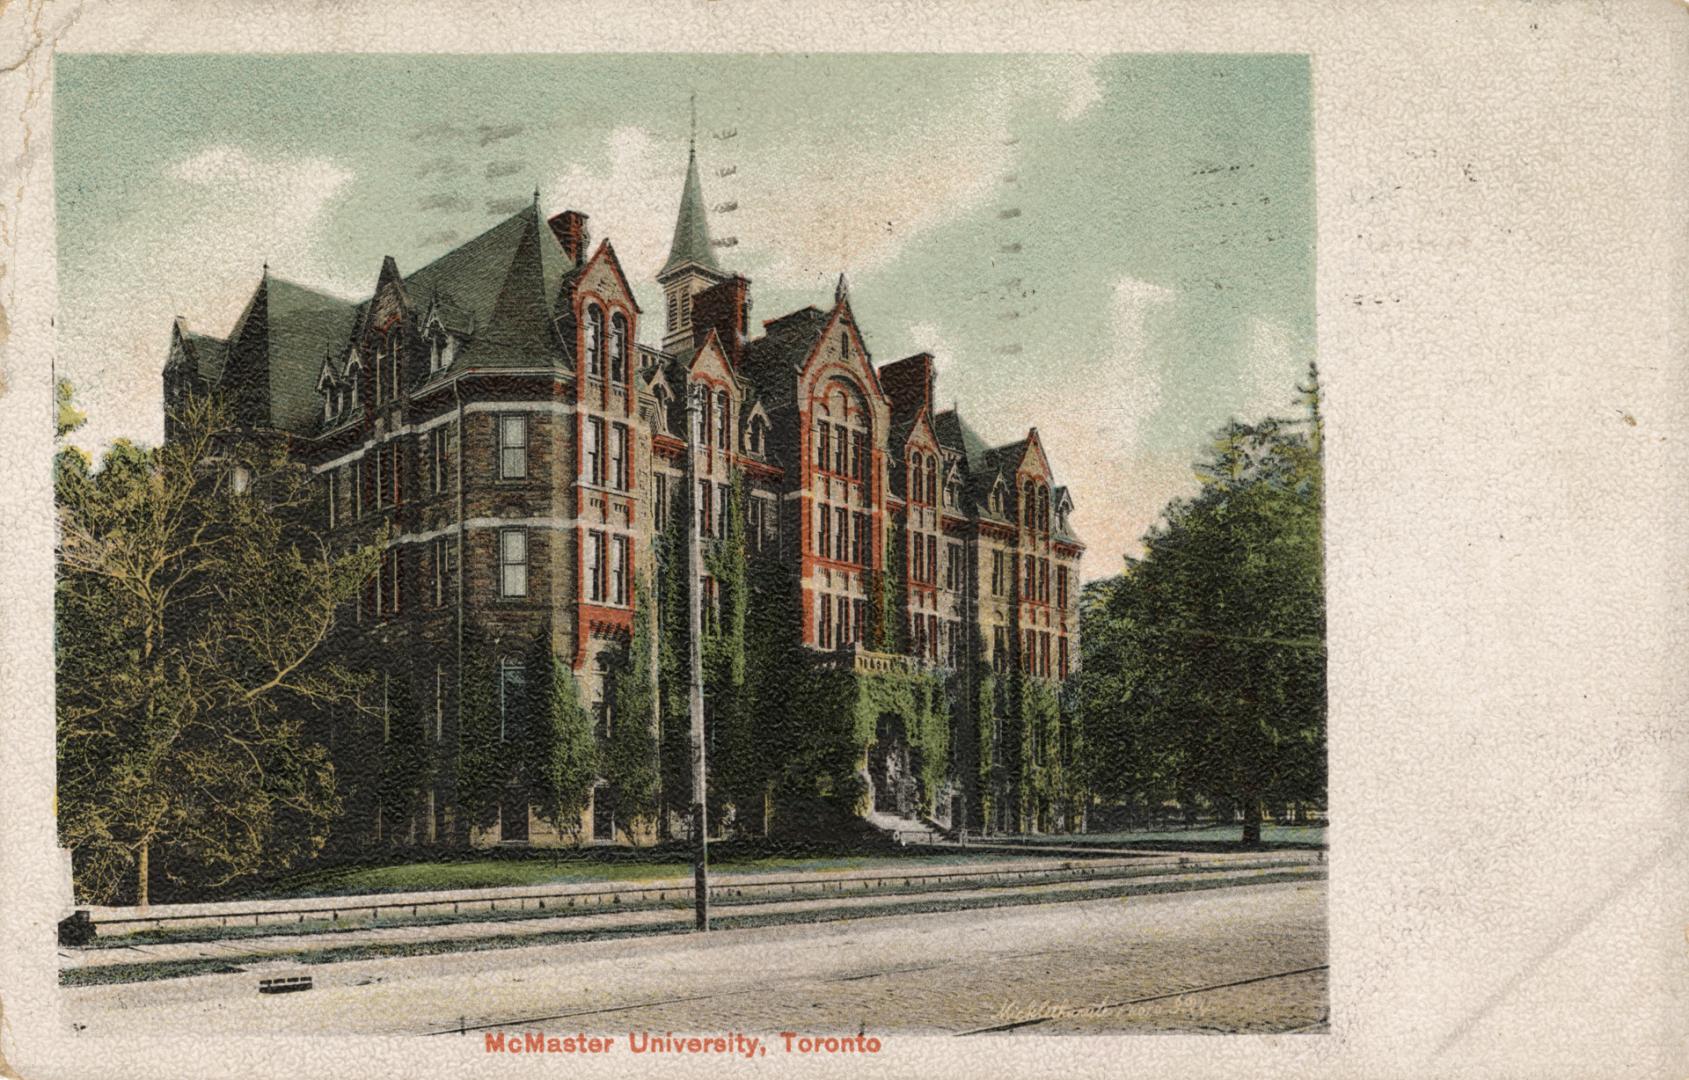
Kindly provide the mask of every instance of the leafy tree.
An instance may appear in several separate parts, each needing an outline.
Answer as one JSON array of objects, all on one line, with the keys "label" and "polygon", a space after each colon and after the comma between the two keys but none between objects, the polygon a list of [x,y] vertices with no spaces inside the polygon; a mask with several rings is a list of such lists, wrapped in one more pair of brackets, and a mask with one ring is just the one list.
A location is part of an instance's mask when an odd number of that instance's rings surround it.
[{"label": "leafy tree", "polygon": [[582,821],[597,776],[598,756],[591,716],[582,705],[578,688],[570,667],[555,654],[548,625],[543,628],[525,666],[526,698],[516,709],[523,715],[522,730],[517,734],[525,786],[536,813],[563,834],[579,838]]},{"label": "leafy tree", "polygon": [[615,666],[610,693],[613,704],[613,722],[601,752],[601,772],[605,780],[604,795],[610,799],[617,819],[628,825],[653,817],[657,813],[660,782],[657,737],[653,729],[654,710],[657,706],[652,654],[655,616],[644,581],[636,585],[637,596],[633,637],[626,653]]},{"label": "leafy tree", "polygon": [[459,690],[460,714],[457,727],[453,775],[457,807],[465,818],[461,828],[490,827],[512,776],[501,735],[499,672],[494,651],[479,627],[470,621],[464,628],[462,680]]},{"label": "leafy tree", "polygon": [[1321,530],[1322,492],[1317,376],[1310,370],[1305,421],[1269,419],[1251,426],[1233,421],[1217,437],[1207,458],[1196,466],[1204,487],[1197,496],[1169,504],[1165,524],[1150,530],[1142,559],[1129,559],[1124,576],[1097,590],[1087,608],[1085,692],[1096,730],[1115,745],[1100,754],[1095,781],[1100,792],[1158,801],[1166,796],[1243,809],[1246,842],[1259,842],[1261,801],[1283,798],[1322,802],[1324,797],[1325,667]]},{"label": "leafy tree", "polygon": [[314,490],[307,473],[277,445],[233,428],[226,408],[214,401],[193,397],[171,419],[179,437],[155,449],[119,441],[93,470],[77,451],[61,452],[56,473],[59,533],[56,651],[60,833],[75,855],[78,892],[89,900],[109,902],[126,892],[139,904],[147,903],[154,855],[170,880],[209,888],[264,867],[280,866],[321,849],[337,804],[332,765],[310,726],[338,724],[357,711],[363,679],[325,657],[323,648],[342,604],[352,599],[380,559],[374,547],[335,554],[307,523]]}]

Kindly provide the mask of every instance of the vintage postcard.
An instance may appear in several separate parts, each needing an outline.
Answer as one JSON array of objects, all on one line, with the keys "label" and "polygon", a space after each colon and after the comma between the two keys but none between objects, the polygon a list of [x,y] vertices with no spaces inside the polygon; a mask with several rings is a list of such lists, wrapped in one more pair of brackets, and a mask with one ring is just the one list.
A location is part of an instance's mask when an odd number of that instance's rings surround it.
[{"label": "vintage postcard", "polygon": [[[42,419],[19,444],[30,606],[9,642],[43,674],[19,700],[43,735],[7,854],[34,898],[0,1034],[8,1075],[752,1075],[1599,1075],[1579,1054],[1485,1027],[1513,1007],[1555,1016],[1528,988],[1615,911],[1670,926],[1663,890],[1684,869],[1648,840],[1539,935],[1499,946],[1496,978],[1434,926],[1466,916],[1493,942],[1521,929],[1484,875],[1525,855],[1505,834],[1442,833],[1487,770],[1545,754],[1491,688],[1521,684],[1472,658],[1522,652],[1534,601],[1516,596],[1510,621],[1388,669],[1361,630],[1388,627],[1436,540],[1395,515],[1390,482],[1417,499],[1440,423],[1377,419],[1401,376],[1416,407],[1455,417],[1508,374],[1505,343],[1428,389],[1426,359],[1357,354],[1357,343],[1448,288],[1427,266],[1378,273],[1440,229],[1424,190],[1530,203],[1517,151],[1486,156],[1467,135],[1386,133],[1343,89],[1365,84],[1337,12],[1303,38],[1263,23],[1132,39],[1133,9],[1073,8],[1026,40],[961,15],[908,41],[859,28],[800,47],[698,29],[738,9],[641,9],[638,44],[594,25],[609,7],[549,4],[541,37],[420,8],[368,41],[355,27],[375,9],[327,4],[274,22],[234,6],[158,7],[145,25],[105,7],[27,31],[24,146],[15,322],[36,353],[8,355],[7,384],[34,386]],[[1637,960],[1652,987],[1610,1075],[1653,1075],[1684,1058],[1668,1002],[1682,1002],[1681,947]],[[1678,754],[1661,667],[1643,669],[1596,769]],[[1604,437],[1659,433],[1614,461],[1680,453],[1682,403],[1651,411],[1638,375],[1602,415]],[[1550,22],[1557,43],[1598,32],[1601,10],[1495,7],[1495,56],[1565,90],[1513,50]],[[1607,17],[1617,55],[1661,76],[1670,65],[1630,35],[1654,24],[1681,52],[1685,27],[1646,7]],[[1454,280],[1527,224],[1499,202],[1478,206]],[[1681,140],[1639,164],[1639,193],[1682,178]],[[1686,265],[1672,250],[1629,221],[1621,229],[1659,267]],[[1587,780],[1561,780],[1569,818],[1596,820]],[[1413,697],[1412,664],[1433,664],[1436,707]],[[1437,793],[1408,815],[1392,774]],[[1533,517],[1498,519],[1492,561]],[[1574,832],[1559,859],[1587,858],[1601,831]],[[1466,512],[1483,518],[1483,481],[1459,481]],[[1390,166],[1365,171],[1367,141],[1388,147]],[[1414,942],[1446,950],[1440,976]]]}]

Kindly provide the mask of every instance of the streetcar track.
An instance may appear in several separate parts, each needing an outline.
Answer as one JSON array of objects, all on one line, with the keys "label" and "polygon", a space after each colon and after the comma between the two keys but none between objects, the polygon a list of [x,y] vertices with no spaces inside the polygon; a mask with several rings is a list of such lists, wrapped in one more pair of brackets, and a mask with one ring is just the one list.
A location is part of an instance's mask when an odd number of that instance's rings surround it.
[{"label": "streetcar track", "polygon": [[1073,1016],[1094,1014],[1109,1010],[1166,1000],[1329,970],[1329,965],[1324,964],[1316,966],[1183,990],[1147,996],[1116,1002],[1074,1007],[1070,1014],[1061,1016],[1044,1016],[1009,1022],[956,1033],[957,1037],[1015,1030]]}]

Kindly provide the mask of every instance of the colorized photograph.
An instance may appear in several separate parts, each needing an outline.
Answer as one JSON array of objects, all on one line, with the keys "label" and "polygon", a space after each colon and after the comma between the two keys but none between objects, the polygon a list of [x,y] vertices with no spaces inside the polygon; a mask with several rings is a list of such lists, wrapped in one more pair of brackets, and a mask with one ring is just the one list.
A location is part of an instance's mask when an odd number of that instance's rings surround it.
[{"label": "colorized photograph", "polygon": [[614,1055],[635,1072],[660,1059],[873,1055],[894,1035],[1324,1034],[1329,1028],[1323,427],[1315,320],[1314,150],[1310,58],[1277,54],[199,55],[71,53],[55,59],[53,156],[58,248],[55,644],[62,1024],[82,1039],[149,1035],[416,1035],[468,1039],[491,1055]]}]

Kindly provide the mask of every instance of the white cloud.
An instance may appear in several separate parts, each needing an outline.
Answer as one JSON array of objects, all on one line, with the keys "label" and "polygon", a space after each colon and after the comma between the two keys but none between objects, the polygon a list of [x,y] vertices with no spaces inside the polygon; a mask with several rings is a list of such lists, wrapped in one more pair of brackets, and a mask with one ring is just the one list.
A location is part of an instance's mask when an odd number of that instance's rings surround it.
[{"label": "white cloud", "polygon": [[626,273],[638,287],[651,279],[666,258],[674,227],[685,162],[675,160],[672,146],[662,145],[643,129],[626,125],[610,131],[603,146],[603,158],[594,164],[572,161],[554,179],[542,204],[554,213],[566,208],[586,212],[594,239],[609,236]]},{"label": "white cloud", "polygon": [[936,323],[924,322],[909,326],[908,334],[916,352],[926,352],[933,355],[935,372],[942,375],[953,366],[954,350],[948,337]]},{"label": "white cloud", "polygon": [[65,288],[86,300],[76,306],[81,320],[66,327],[58,362],[61,371],[73,381],[90,420],[73,441],[95,448],[121,435],[156,441],[162,434],[160,373],[167,354],[171,321],[177,315],[189,316],[193,330],[224,337],[256,286],[265,260],[277,274],[317,287],[354,293],[370,283],[346,280],[326,255],[321,233],[326,209],[350,184],[354,175],[328,158],[260,157],[234,145],[217,145],[166,166],[160,204],[139,206],[112,232],[109,244],[94,262],[96,269]]},{"label": "white cloud", "polygon": [[1297,410],[1297,384],[1304,375],[1309,357],[1298,346],[1289,330],[1277,322],[1259,316],[1250,319],[1249,334],[1240,366],[1238,418],[1249,423],[1271,416],[1295,415]]}]

